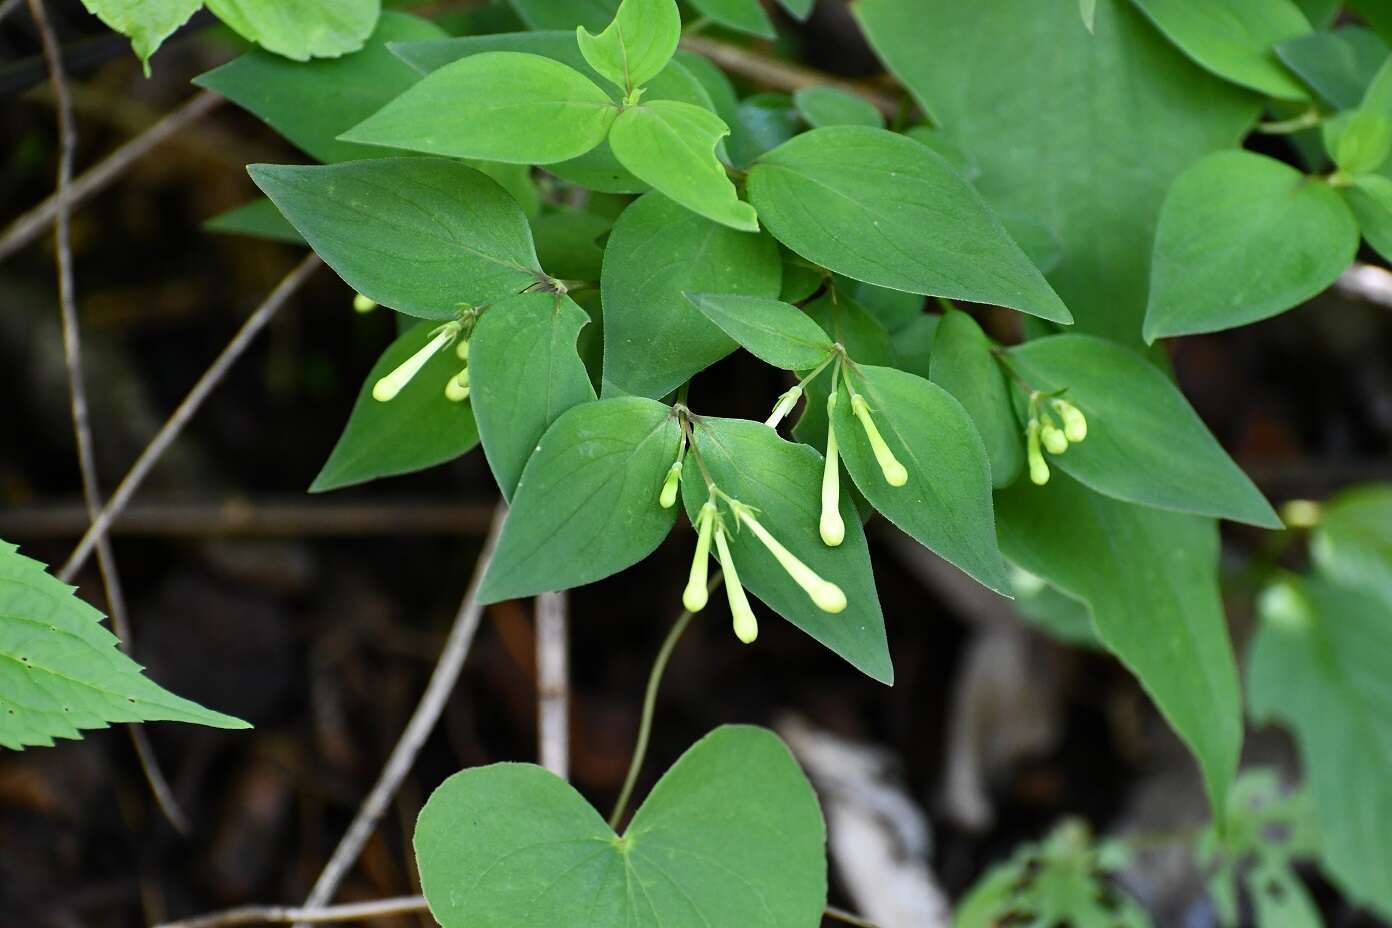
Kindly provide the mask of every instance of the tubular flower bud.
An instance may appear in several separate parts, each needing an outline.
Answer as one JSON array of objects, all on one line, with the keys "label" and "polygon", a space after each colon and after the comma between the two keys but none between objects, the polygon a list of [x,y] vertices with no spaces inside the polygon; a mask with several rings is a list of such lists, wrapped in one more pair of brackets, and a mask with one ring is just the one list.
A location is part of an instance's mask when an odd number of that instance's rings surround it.
[{"label": "tubular flower bud", "polygon": [[660,492],[659,501],[662,508],[669,509],[673,507],[676,501],[683,467],[683,462],[679,459],[672,464],[666,475]]},{"label": "tubular flower bud", "polygon": [[1044,458],[1040,445],[1040,425],[1037,419],[1031,418],[1027,428],[1027,454],[1030,478],[1033,483],[1040,486],[1046,485],[1050,477],[1050,470]]},{"label": "tubular flower bud", "polygon": [[375,301],[363,294],[356,293],[352,304],[355,311],[361,314],[369,313],[378,308],[379,304]]},{"label": "tubular flower bud", "polygon": [[[845,533],[844,522],[839,510],[839,457],[837,439],[834,429],[829,424],[821,494],[821,511],[819,527],[821,537],[825,544],[831,547],[837,547],[843,542]],[[828,419],[831,419],[836,400],[836,393],[828,397]]]},{"label": "tubular flower bud", "polygon": [[706,606],[708,599],[708,563],[712,535],[716,514],[716,507],[714,501],[708,501],[698,513],[696,524],[698,535],[697,543],[687,586],[684,591],[682,599],[684,608],[692,612],[698,612]]},{"label": "tubular flower bud", "polygon": [[1085,416],[1077,407],[1065,400],[1055,398],[1052,402],[1053,407],[1061,417],[1063,424],[1063,432],[1069,442],[1074,443],[1082,442],[1086,438],[1088,429]]},{"label": "tubular flower bud", "polygon": [[737,502],[731,505],[738,520],[747,526],[797,584],[802,588],[817,607],[828,613],[839,613],[846,608],[847,600],[842,590],[835,584],[823,579],[782,545],[755,517],[752,508]]},{"label": "tubular flower bud", "polygon": [[1069,442],[1064,432],[1055,426],[1053,422],[1046,419],[1040,427],[1040,439],[1043,446],[1050,454],[1059,455],[1064,453],[1068,450]]},{"label": "tubular flower bud", "polygon": [[445,394],[448,399],[454,402],[462,402],[468,399],[470,392],[470,380],[469,369],[466,367],[448,381],[445,387]]},{"label": "tubular flower bud", "polygon": [[741,583],[731,554],[723,527],[718,527],[715,532],[715,541],[718,555],[724,574],[724,583],[732,616],[733,628],[737,637],[745,644],[750,644],[757,638],[758,630],[757,620],[750,606]]},{"label": "tubular flower bud", "polygon": [[415,377],[429,360],[456,337],[461,327],[457,322],[451,322],[440,327],[426,344],[391,372],[377,381],[372,390],[373,398],[380,402],[390,402]]},{"label": "tubular flower bud", "polygon": [[456,346],[456,353],[458,358],[462,361],[467,362],[470,354],[470,341],[467,339],[461,339]]},{"label": "tubular flower bud", "polygon": [[860,422],[870,443],[872,450],[888,484],[894,487],[904,486],[908,479],[907,471],[897,459],[884,441],[873,420],[863,396],[852,392],[851,399],[853,413]]},{"label": "tubular flower bud", "polygon": [[772,428],[776,428],[781,421],[791,412],[800,398],[803,391],[801,385],[796,385],[781,394],[765,424]]}]

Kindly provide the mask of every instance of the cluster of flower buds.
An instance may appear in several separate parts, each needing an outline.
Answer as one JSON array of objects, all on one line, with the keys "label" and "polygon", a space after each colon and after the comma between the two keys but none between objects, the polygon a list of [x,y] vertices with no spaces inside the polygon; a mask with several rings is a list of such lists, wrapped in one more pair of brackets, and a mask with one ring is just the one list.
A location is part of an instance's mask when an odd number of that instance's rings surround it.
[{"label": "cluster of flower buds", "polygon": [[[751,643],[757,638],[758,624],[745,592],[729,545],[728,532],[717,502],[715,489],[696,517],[697,542],[688,582],[682,597],[684,607],[693,612],[702,610],[708,602],[708,564],[713,541],[722,571],[735,634],[744,643]],[[819,609],[833,614],[842,612],[847,606],[845,594],[837,585],[822,578],[778,541],[758,519],[756,509],[720,493],[725,500],[737,531],[747,528],[770,553],[781,567]]]},{"label": "cluster of flower buds", "polygon": [[[1086,418],[1078,408],[1068,401],[1055,397],[1047,397],[1039,391],[1032,391],[1029,401],[1029,416],[1026,431],[1027,454],[1030,480],[1041,487],[1050,479],[1050,470],[1044,456],[1045,451],[1053,455],[1060,455],[1066,452],[1071,444],[1081,443],[1086,437],[1088,430]],[[1058,415],[1062,428],[1053,417],[1053,413]]]},{"label": "cluster of flower buds", "polygon": [[465,365],[459,372],[448,380],[445,387],[445,394],[448,399],[454,402],[462,402],[468,399],[470,392],[470,386],[468,362],[470,341],[466,339],[459,341],[456,347],[456,355]]},{"label": "cluster of flower buds", "polygon": [[[834,391],[827,400],[828,430],[821,493],[821,510],[819,531],[824,544],[833,547],[839,546],[845,538],[845,524],[840,512],[839,479],[840,473],[839,445],[834,427],[830,425],[834,420],[836,406],[838,401],[837,395]],[[851,388],[849,394],[853,414],[861,425],[886,482],[892,487],[903,487],[908,481],[908,471],[898,460],[881,435],[863,396]]]}]

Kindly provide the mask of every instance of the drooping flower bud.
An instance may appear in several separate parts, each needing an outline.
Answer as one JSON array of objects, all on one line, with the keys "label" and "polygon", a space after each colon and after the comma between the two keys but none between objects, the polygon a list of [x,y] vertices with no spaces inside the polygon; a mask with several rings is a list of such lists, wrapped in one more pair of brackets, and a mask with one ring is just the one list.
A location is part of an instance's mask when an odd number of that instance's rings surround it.
[{"label": "drooping flower bud", "polygon": [[466,367],[453,377],[448,380],[445,387],[445,394],[448,399],[454,402],[462,402],[468,399],[470,392],[470,380],[469,369]]},{"label": "drooping flower bud", "polygon": [[375,301],[363,294],[356,293],[352,304],[355,311],[361,314],[369,313],[378,308],[379,304]]},{"label": "drooping flower bud", "polygon": [[803,391],[801,385],[796,385],[781,394],[765,424],[772,428],[776,428],[779,424],[793,409],[801,397]]},{"label": "drooping flower bud", "polygon": [[697,516],[696,525],[698,537],[688,582],[682,598],[684,608],[692,612],[698,612],[706,606],[708,599],[708,562],[713,529],[716,518],[716,506],[713,500],[703,505]]},{"label": "drooping flower bud", "polygon": [[1063,423],[1063,431],[1068,441],[1072,443],[1082,442],[1087,436],[1088,428],[1085,416],[1078,408],[1068,401],[1060,399],[1054,399],[1051,404],[1059,414]]},{"label": "drooping flower bud", "polygon": [[1044,458],[1040,445],[1040,425],[1037,419],[1032,418],[1028,424],[1026,433],[1027,441],[1027,454],[1030,478],[1033,483],[1040,486],[1047,484],[1050,478],[1050,470]]},{"label": "drooping flower bud", "polygon": [[1068,450],[1069,442],[1064,432],[1055,426],[1053,422],[1046,419],[1040,427],[1040,439],[1043,446],[1050,454],[1057,455],[1063,454]]},{"label": "drooping flower bud", "polygon": [[897,459],[883,439],[872,418],[865,400],[859,393],[851,393],[852,412],[860,422],[887,483],[894,487],[904,486],[908,479],[907,470]]},{"label": "drooping flower bud", "polygon": [[461,339],[456,346],[456,353],[458,358],[462,361],[468,362],[470,351],[470,341],[467,339]]},{"label": "drooping flower bud", "polygon": [[683,462],[679,459],[671,465],[664,479],[659,498],[659,502],[662,508],[669,509],[674,506],[677,498],[683,466]]},{"label": "drooping flower bud", "polygon": [[837,547],[844,541],[845,525],[839,510],[839,451],[835,431],[831,424],[837,394],[833,394],[828,397],[827,406],[829,423],[821,495],[821,510],[819,526],[820,535],[825,544],[831,547]]},{"label": "drooping flower bud", "polygon": [[391,372],[377,381],[372,390],[373,398],[380,402],[390,402],[415,377],[429,360],[456,337],[462,327],[456,322],[449,322],[437,329],[430,340],[422,347]]},{"label": "drooping flower bud", "polygon": [[718,558],[721,564],[724,575],[724,584],[731,613],[734,632],[741,642],[749,645],[757,638],[758,632],[757,620],[750,606],[741,583],[731,554],[723,527],[718,526],[715,531],[715,540]]},{"label": "drooping flower bud", "polygon": [[828,613],[839,613],[847,607],[847,601],[844,592],[835,584],[822,578],[775,539],[757,519],[748,505],[733,501],[730,506],[740,521],[749,528],[795,582],[802,588],[817,607]]}]

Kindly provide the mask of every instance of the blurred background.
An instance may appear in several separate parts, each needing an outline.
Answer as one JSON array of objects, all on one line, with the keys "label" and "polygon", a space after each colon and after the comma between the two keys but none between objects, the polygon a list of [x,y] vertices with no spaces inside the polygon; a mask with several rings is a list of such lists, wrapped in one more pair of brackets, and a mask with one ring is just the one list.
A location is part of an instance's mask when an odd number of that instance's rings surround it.
[{"label": "blurred background", "polygon": [[[0,926],[137,926],[233,904],[301,901],[379,771],[420,695],[462,597],[497,497],[481,452],[427,472],[318,496],[305,493],[336,440],[365,375],[396,330],[390,313],[355,314],[349,288],[322,268],[289,300],[156,468],[112,533],[134,627],[134,656],[168,689],[256,725],[250,733],[156,724],[147,733],[193,829],[181,836],[154,805],[127,732],[118,728],[47,749],[0,753]],[[824,792],[840,790],[896,860],[929,866],[935,890],[953,898],[1017,845],[1076,815],[1100,833],[1171,834],[1203,822],[1208,812],[1192,763],[1121,666],[1086,647],[1053,608],[1049,629],[965,580],[881,523],[870,534],[899,681],[891,690],[869,681],[787,624],[769,619],[755,647],[740,646],[718,607],[699,617],[673,657],[639,794],[693,741],[724,721],[778,725]],[[74,212],[71,234],[100,483],[107,494],[248,314],[304,255],[299,247],[204,232],[203,222],[255,195],[243,165],[306,159],[253,117],[223,103],[177,132]],[[1207,424],[1276,504],[1392,475],[1392,309],[1338,288],[1269,323],[1170,345],[1179,382]],[[46,564],[62,564],[86,526],[64,372],[50,230],[0,262],[0,536]],[[571,779],[601,809],[613,802],[628,766],[647,669],[680,606],[691,536],[681,528],[644,565],[571,594]],[[436,784],[459,767],[537,757],[533,603],[489,606],[458,687],[404,787],[336,898],[347,901],[418,892],[408,842],[416,812]],[[148,80],[122,40],[71,0],[47,5],[69,56],[82,171],[194,96],[189,80],[241,51],[228,32],[201,16],[158,54]],[[52,194],[58,153],[52,95],[27,4],[1,2],[0,12],[0,230]],[[807,25],[781,20],[781,51],[825,72],[876,82],[879,69],[840,1],[823,0]],[[1124,880],[1164,924],[1215,924],[1197,872],[1162,842]],[[761,418],[783,385],[768,368],[736,355],[699,381],[691,400],[701,412]],[[1249,624],[1251,566],[1283,559],[1298,567],[1304,548],[1280,537],[1225,524],[1225,579],[1237,647]],[[519,28],[503,4],[397,4],[454,30]],[[1274,730],[1249,738],[1250,758],[1293,774],[1291,746]],[[1311,872],[1306,875],[1330,925],[1367,925]],[[105,607],[94,559],[77,578],[82,596]],[[1009,314],[976,311],[997,338],[1014,339]],[[853,874],[834,869],[833,899],[854,906]],[[427,915],[380,920],[381,925],[430,924]]]}]

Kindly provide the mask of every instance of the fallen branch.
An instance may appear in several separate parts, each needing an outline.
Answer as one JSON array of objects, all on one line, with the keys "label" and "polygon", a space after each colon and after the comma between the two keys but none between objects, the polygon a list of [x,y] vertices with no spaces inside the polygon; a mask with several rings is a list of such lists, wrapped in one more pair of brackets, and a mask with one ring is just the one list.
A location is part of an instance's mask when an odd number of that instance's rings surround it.
[{"label": "fallen branch", "polygon": [[315,909],[269,906],[247,906],[204,915],[180,921],[163,923],[155,928],[222,928],[228,926],[262,924],[283,924],[297,922],[304,924],[321,924],[364,920],[381,917],[419,913],[429,911],[424,898],[420,896],[406,896]]}]

